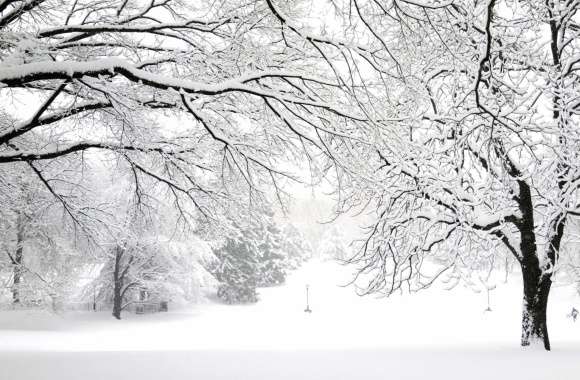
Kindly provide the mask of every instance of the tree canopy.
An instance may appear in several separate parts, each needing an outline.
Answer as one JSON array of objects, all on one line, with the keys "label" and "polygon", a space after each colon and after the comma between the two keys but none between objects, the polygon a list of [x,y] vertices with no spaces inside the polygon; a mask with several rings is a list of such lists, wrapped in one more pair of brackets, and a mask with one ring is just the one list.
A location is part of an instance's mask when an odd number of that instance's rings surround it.
[{"label": "tree canopy", "polygon": [[[553,275],[565,258],[580,205],[577,200],[580,177],[578,111],[579,30],[577,1],[461,0],[329,0],[318,4],[317,12],[325,12],[326,21],[311,16],[308,2],[267,0],[195,2],[173,0],[129,1],[0,0],[0,193],[7,204],[12,197],[25,199],[17,186],[22,171],[34,179],[35,186],[54,197],[73,226],[81,226],[87,237],[99,230],[101,206],[80,195],[96,187],[82,173],[105,169],[113,179],[128,173],[136,205],[151,204],[150,197],[169,199],[183,219],[202,217],[224,225],[233,204],[249,204],[273,198],[285,205],[287,180],[301,180],[305,169],[313,179],[333,184],[339,213],[368,210],[374,221],[351,262],[359,266],[359,282],[366,293],[382,292],[388,295],[406,285],[411,290],[423,289],[445,274],[457,276],[495,262],[491,257],[506,255],[520,264],[524,282],[522,345],[540,342],[550,350],[545,312]],[[4,207],[1,216],[14,219],[16,214]],[[64,179],[56,168],[71,168]]]}]

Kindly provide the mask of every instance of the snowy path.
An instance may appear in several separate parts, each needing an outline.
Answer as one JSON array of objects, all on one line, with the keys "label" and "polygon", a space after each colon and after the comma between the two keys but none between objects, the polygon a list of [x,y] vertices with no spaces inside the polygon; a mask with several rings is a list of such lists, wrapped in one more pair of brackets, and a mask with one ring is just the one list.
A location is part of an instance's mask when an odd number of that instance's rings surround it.
[{"label": "snowy path", "polygon": [[[550,325],[554,352],[522,352],[518,346],[520,315],[520,290],[517,281],[499,285],[492,298],[493,313],[484,312],[486,305],[485,295],[461,287],[447,293],[433,289],[411,296],[399,296],[388,299],[360,298],[353,294],[352,288],[337,287],[349,280],[348,270],[334,264],[312,262],[291,276],[286,286],[261,290],[261,303],[246,306],[202,305],[190,310],[143,316],[129,316],[119,323],[104,313],[69,314],[63,317],[23,312],[0,313],[0,380],[54,379],[57,370],[59,379],[201,379],[440,379],[519,379],[527,372],[526,379],[578,379],[580,371],[580,322],[575,324],[565,316],[573,304],[580,305],[570,288],[555,288],[550,306]],[[305,313],[304,286],[310,284],[312,314]],[[520,373],[509,378],[508,373]]]}]

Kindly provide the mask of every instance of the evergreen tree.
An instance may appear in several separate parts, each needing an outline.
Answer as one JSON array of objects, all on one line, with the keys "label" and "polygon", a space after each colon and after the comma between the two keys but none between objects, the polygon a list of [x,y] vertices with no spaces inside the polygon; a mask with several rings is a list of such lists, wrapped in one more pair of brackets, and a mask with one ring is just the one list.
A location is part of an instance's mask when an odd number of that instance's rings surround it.
[{"label": "evergreen tree", "polygon": [[347,260],[350,254],[349,253],[350,251],[347,243],[340,232],[336,227],[333,227],[324,234],[322,241],[319,247],[319,251],[320,257],[326,259]]},{"label": "evergreen tree", "polygon": [[282,235],[281,231],[274,221],[272,212],[267,212],[262,222],[257,224],[254,228],[252,235],[256,236],[259,242],[258,248],[259,252],[259,269],[260,273],[258,279],[258,286],[262,287],[278,285],[283,283],[286,277],[288,265],[287,255],[282,250]]},{"label": "evergreen tree", "polygon": [[217,280],[221,283],[218,289],[218,297],[228,303],[256,302],[258,299],[255,287],[263,287],[279,285],[284,283],[288,270],[297,268],[302,259],[300,255],[308,256],[310,252],[307,245],[300,241],[300,235],[296,229],[281,229],[274,217],[274,213],[269,209],[257,215],[243,215],[241,221],[231,221],[233,228],[236,232],[236,236],[226,238],[224,244],[214,251],[217,261],[211,270]]},{"label": "evergreen tree", "polygon": [[218,260],[217,265],[213,268],[212,272],[216,278],[220,283],[217,293],[218,297],[229,304],[236,303],[242,303],[257,302],[258,299],[256,289],[259,272],[259,263],[256,246],[250,240],[241,238],[235,239],[231,238],[227,238],[225,244],[215,251],[215,255]]},{"label": "evergreen tree", "polygon": [[297,269],[303,262],[312,257],[313,250],[311,245],[307,238],[292,224],[288,223],[283,226],[281,233],[282,233],[281,249],[286,254],[286,265],[288,269]]}]

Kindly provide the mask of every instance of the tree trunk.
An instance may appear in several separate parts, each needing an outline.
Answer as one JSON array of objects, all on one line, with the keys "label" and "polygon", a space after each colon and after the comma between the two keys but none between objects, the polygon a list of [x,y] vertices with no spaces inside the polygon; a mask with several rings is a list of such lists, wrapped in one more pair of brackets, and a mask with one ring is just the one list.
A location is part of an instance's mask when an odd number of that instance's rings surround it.
[{"label": "tree trunk", "polygon": [[[122,299],[121,295],[120,286],[117,286],[117,283],[115,283],[115,288],[113,300],[113,310],[112,314],[115,318],[119,320],[121,319],[122,303]],[[117,291],[117,288],[119,288],[119,291]]]},{"label": "tree trunk", "polygon": [[22,248],[17,248],[14,258],[13,271],[13,279],[12,292],[13,304],[18,304],[21,302],[20,293],[20,285],[22,281]]},{"label": "tree trunk", "polygon": [[16,248],[15,253],[12,259],[13,263],[13,281],[12,290],[13,304],[18,304],[21,302],[20,291],[20,285],[22,281],[22,261],[23,255],[24,233],[24,227],[21,214],[17,216],[17,231]]},{"label": "tree trunk", "polygon": [[549,292],[552,283],[550,274],[542,274],[538,267],[536,270],[527,270],[522,267],[523,275],[524,289],[523,306],[522,327],[521,346],[530,346],[542,344],[546,350],[550,350],[550,344],[547,326],[547,309]]},{"label": "tree trunk", "polygon": [[119,320],[121,319],[122,303],[122,299],[123,275],[121,269],[121,264],[123,253],[122,249],[117,246],[115,254],[115,264],[113,274],[113,282],[114,286],[113,293],[113,310],[112,314],[115,318]]}]

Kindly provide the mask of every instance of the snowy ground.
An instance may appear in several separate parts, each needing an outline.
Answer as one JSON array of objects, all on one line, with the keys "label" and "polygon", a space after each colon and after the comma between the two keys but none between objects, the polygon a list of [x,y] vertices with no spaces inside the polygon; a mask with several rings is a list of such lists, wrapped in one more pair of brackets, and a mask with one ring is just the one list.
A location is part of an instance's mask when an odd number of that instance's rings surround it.
[{"label": "snowy ground", "polygon": [[[461,287],[449,292],[433,289],[410,296],[398,296],[387,299],[358,298],[351,289],[338,287],[349,279],[348,271],[331,263],[312,262],[293,275],[286,286],[261,290],[261,303],[246,306],[204,305],[192,309],[145,316],[126,315],[124,321],[115,321],[106,313],[76,313],[59,316],[34,312],[0,312],[0,379],[83,379],[87,380],[150,379],[380,379],[580,379],[580,321],[574,324],[566,315],[573,305],[580,310],[580,301],[570,287],[553,288],[549,318],[553,352],[523,351],[518,347],[521,301],[519,284],[515,278],[507,284],[500,284],[492,294],[492,312],[485,312],[486,296]],[[304,285],[310,284],[312,314],[304,313]]]}]

